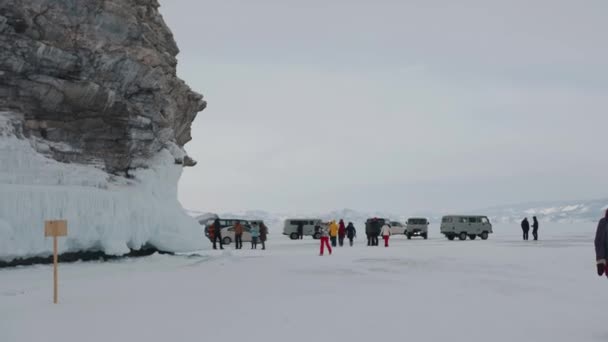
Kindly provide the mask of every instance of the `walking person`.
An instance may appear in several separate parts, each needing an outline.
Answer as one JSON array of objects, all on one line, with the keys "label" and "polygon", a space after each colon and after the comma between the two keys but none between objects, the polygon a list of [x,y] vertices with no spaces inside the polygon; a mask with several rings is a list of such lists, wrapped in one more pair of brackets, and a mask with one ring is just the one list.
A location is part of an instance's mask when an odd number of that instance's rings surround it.
[{"label": "walking person", "polygon": [[346,235],[349,240],[350,245],[352,248],[353,244],[353,239],[356,238],[356,230],[352,222],[349,222],[348,226],[346,228]]},{"label": "walking person", "polygon": [[303,236],[304,227],[304,223],[300,221],[297,226],[297,229],[298,239],[302,240],[304,235]]},{"label": "walking person", "polygon": [[331,242],[332,247],[336,247],[337,245],[337,239],[339,228],[335,221],[331,221],[329,225],[329,234]]},{"label": "walking person", "polygon": [[234,227],[235,239],[235,249],[242,249],[242,237],[244,229],[242,225],[238,220]]},{"label": "walking person", "polygon": [[534,240],[537,241],[538,239],[538,235],[539,223],[536,216],[533,217],[533,221],[532,228],[533,228],[532,232]]},{"label": "walking person", "polygon": [[260,235],[260,227],[259,227],[257,222],[253,222],[252,226],[250,231],[252,239],[251,244],[251,249],[257,249],[257,245],[258,239]]},{"label": "walking person", "polygon": [[329,235],[328,228],[327,228],[323,225],[322,224],[319,228],[320,234],[320,254],[318,255],[323,256],[324,254],[324,249],[326,246],[329,253],[330,256],[332,253],[332,249],[329,243]]},{"label": "walking person", "polygon": [[373,221],[369,220],[367,221],[366,222],[365,231],[367,239],[367,246],[372,246],[372,241],[371,234]]},{"label": "walking person", "polygon": [[381,230],[381,234],[384,240],[385,246],[385,247],[389,247],[389,238],[391,234],[391,232],[390,225],[387,223],[385,223],[382,228]]},{"label": "walking person", "polygon": [[523,240],[526,241],[528,240],[529,234],[530,224],[527,218],[527,217],[521,222],[521,226],[523,233]]},{"label": "walking person", "polygon": [[346,234],[346,228],[343,220],[342,218],[339,222],[338,237],[338,242],[340,247],[343,247]]},{"label": "walking person", "polygon": [[221,233],[221,224],[219,218],[216,218],[213,224],[213,249],[217,249],[216,244],[217,241],[219,241],[219,245],[221,250],[224,250],[223,245]]},{"label": "walking person", "polygon": [[264,223],[261,223],[260,226],[260,239],[262,246],[262,250],[265,250],[265,243],[267,239],[268,231],[268,229]]},{"label": "walking person", "polygon": [[600,219],[596,232],[595,241],[594,240],[595,245],[596,259],[598,277],[606,274],[608,278],[608,273],[606,269],[606,262],[608,250],[608,210],[607,208],[604,218]]}]

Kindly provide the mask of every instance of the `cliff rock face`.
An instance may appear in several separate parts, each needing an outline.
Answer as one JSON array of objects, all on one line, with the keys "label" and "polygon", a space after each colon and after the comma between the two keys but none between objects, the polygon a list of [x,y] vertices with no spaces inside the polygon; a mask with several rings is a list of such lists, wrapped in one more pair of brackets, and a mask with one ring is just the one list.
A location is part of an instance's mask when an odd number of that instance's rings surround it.
[{"label": "cliff rock face", "polygon": [[[146,160],[172,142],[181,147],[191,139],[190,126],[197,113],[205,108],[205,101],[176,76],[176,56],[179,51],[171,33],[159,13],[157,0],[0,0],[0,110],[22,113],[24,118],[23,132],[26,137],[36,137],[47,141],[49,149],[39,150],[59,161],[100,165],[109,173],[120,174],[146,164]],[[192,164],[192,160],[182,155],[176,158],[177,163]]]},{"label": "cliff rock face", "polygon": [[188,251],[206,247],[200,225],[185,213],[177,199],[177,184],[184,166],[192,166],[195,162],[185,154],[182,146],[191,139],[190,127],[197,113],[205,108],[204,100],[176,76],[176,57],[178,50],[171,33],[159,13],[157,0],[0,0],[0,261],[49,256],[53,246],[42,234],[45,219],[68,219],[68,236],[59,240],[60,253],[98,252],[110,255],[121,255],[147,247],[170,251]]}]

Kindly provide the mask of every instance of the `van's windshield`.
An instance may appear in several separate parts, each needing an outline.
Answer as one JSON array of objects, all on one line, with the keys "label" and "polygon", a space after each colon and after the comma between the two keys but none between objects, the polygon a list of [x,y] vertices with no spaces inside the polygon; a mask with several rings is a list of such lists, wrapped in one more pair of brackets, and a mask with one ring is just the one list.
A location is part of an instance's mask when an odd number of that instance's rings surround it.
[{"label": "van's windshield", "polygon": [[427,224],[427,220],[426,219],[422,219],[418,218],[419,219],[410,219],[408,220],[408,224],[413,225],[422,225]]}]

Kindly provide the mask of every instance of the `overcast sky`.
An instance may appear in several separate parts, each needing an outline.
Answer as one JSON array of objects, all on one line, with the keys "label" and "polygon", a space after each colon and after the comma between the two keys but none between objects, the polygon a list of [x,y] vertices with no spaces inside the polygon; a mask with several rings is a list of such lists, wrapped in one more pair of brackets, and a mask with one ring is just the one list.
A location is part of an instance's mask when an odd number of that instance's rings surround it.
[{"label": "overcast sky", "polygon": [[179,188],[180,200],[186,208],[220,212],[259,209],[277,212],[320,212],[343,208],[386,211],[403,214],[425,211],[464,210],[525,201],[599,198],[608,195],[608,19],[608,1],[512,0],[508,1],[466,0],[364,1],[218,0],[161,1],[161,10],[180,48],[178,73],[191,87],[205,96],[209,107],[200,113],[193,125],[193,140],[185,147],[199,165],[185,170]]}]

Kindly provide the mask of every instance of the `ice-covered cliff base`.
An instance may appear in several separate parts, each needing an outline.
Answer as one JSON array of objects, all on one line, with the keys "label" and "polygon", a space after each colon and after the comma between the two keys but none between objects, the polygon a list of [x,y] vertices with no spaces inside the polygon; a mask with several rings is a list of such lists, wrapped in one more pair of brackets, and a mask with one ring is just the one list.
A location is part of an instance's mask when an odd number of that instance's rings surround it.
[{"label": "ice-covered cliff base", "polygon": [[30,140],[22,137],[11,123],[11,114],[0,112],[0,260],[8,261],[13,259],[49,255],[52,251],[52,240],[44,237],[44,221],[50,219],[68,219],[68,236],[59,240],[59,252],[101,251],[111,255],[121,255],[148,244],[164,251],[190,251],[204,248],[206,243],[198,223],[186,214],[177,199],[177,184],[183,166],[175,164],[175,151],[162,150],[151,160],[147,162],[150,168],[133,170],[129,179],[111,176],[97,167],[62,163],[45,157],[37,151],[45,150],[45,143],[40,140]]}]

